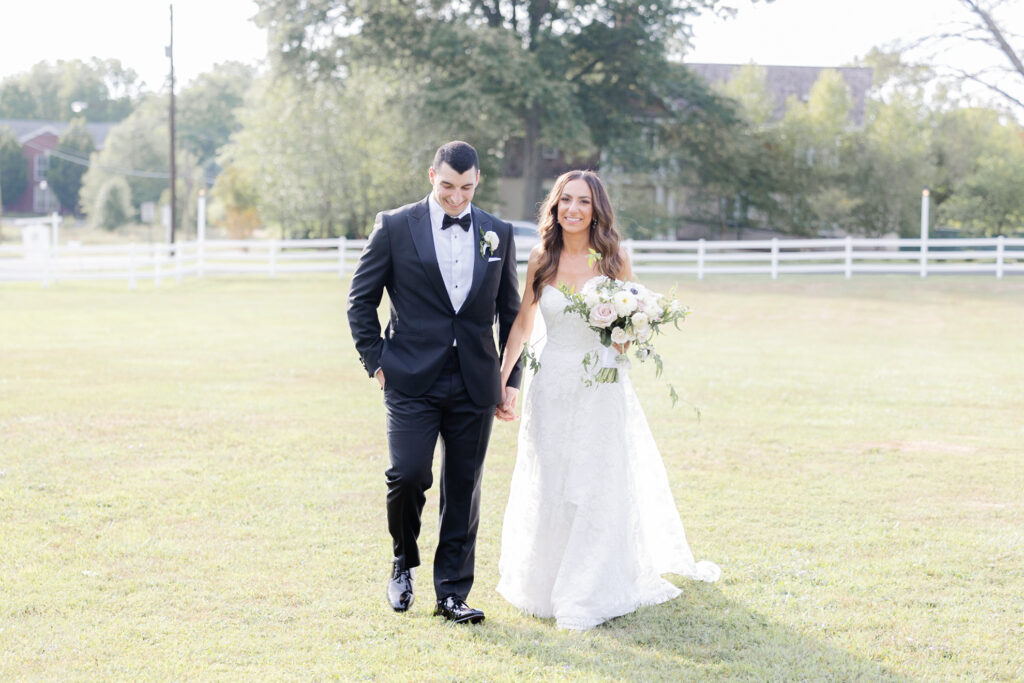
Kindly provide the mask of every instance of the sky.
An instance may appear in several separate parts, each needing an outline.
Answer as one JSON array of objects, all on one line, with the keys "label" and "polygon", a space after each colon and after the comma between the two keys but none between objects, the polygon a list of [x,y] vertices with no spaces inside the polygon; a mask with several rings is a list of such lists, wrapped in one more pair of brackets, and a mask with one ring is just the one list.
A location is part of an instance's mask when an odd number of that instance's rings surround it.
[{"label": "sky", "polygon": [[[724,0],[740,11],[727,21],[708,16],[696,19],[694,44],[685,59],[692,62],[748,63],[823,66],[840,66],[866,54],[872,47],[931,34],[966,16],[959,0],[778,0],[752,3],[747,0]],[[63,59],[119,58],[124,66],[135,69],[152,92],[163,88],[169,64],[164,51],[168,41],[170,3],[166,0],[4,0],[8,7],[0,12],[0,79],[23,72],[39,61]],[[266,53],[265,33],[250,21],[256,10],[254,0],[173,0],[176,84],[183,85],[217,63],[232,59],[258,65]],[[974,69],[989,65],[1002,58],[989,51],[960,49],[943,55],[939,58]],[[1011,1],[1003,11],[1007,21],[1024,32],[1024,2]],[[45,27],[35,32],[27,27]]]},{"label": "sky", "polygon": [[170,61],[165,54],[170,32],[170,4],[174,11],[174,61],[176,86],[186,84],[199,74],[210,70],[215,64],[230,60],[259,63],[266,54],[265,33],[249,20],[257,12],[254,0],[136,0],[4,0],[0,16],[0,80],[28,70],[37,62],[80,59],[87,61],[93,57],[120,59],[123,66],[134,69],[150,91],[159,91],[166,82]]}]

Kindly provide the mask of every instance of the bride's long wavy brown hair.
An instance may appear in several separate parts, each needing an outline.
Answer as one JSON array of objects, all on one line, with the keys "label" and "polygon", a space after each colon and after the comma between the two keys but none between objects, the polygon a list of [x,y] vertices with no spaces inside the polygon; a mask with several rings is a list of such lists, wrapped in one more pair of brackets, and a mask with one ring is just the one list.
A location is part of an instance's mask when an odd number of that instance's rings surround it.
[{"label": "bride's long wavy brown hair", "polygon": [[617,278],[624,264],[620,252],[620,236],[615,226],[614,213],[607,193],[602,182],[596,173],[586,170],[573,170],[563,174],[558,178],[541,206],[538,217],[538,225],[542,248],[532,287],[534,299],[539,300],[543,285],[552,284],[557,274],[560,257],[564,246],[561,228],[557,216],[559,202],[567,182],[582,179],[587,183],[591,191],[593,219],[589,236],[590,246],[602,256],[597,266],[601,273],[611,278]]}]

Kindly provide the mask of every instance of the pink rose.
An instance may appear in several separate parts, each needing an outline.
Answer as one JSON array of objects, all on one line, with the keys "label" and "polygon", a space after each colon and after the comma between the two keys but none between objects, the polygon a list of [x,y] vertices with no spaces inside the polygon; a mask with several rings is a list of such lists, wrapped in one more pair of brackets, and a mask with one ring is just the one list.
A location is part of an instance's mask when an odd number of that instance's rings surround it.
[{"label": "pink rose", "polygon": [[615,307],[612,303],[606,302],[598,304],[591,309],[589,317],[589,324],[595,327],[604,328],[609,327],[618,317]]}]

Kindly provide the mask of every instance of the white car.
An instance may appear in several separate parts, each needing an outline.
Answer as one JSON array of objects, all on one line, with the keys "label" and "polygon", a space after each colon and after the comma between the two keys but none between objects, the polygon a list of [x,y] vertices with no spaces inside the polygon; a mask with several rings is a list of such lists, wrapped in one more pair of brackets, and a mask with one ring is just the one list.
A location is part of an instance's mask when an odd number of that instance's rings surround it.
[{"label": "white car", "polygon": [[530,252],[535,245],[540,241],[539,231],[536,223],[528,221],[520,221],[514,220],[508,222],[513,226],[517,255],[517,261],[524,262],[528,260]]}]

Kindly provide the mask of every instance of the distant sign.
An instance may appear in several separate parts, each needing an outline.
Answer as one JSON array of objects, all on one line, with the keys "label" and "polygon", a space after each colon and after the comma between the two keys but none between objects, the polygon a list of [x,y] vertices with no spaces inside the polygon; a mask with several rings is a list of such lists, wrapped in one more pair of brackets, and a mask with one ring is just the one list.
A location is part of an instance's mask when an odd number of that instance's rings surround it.
[{"label": "distant sign", "polygon": [[22,236],[23,258],[27,260],[45,260],[48,254],[50,247],[50,227],[44,224],[34,224],[22,227],[21,232]]}]

